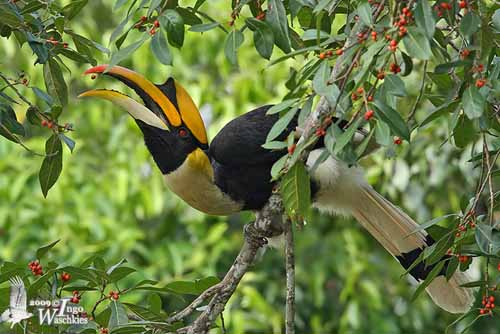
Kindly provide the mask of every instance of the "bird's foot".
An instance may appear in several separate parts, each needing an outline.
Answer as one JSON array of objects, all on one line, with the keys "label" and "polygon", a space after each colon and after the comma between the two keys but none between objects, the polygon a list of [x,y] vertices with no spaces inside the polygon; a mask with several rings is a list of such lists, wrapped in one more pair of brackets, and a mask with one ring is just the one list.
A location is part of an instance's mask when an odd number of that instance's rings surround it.
[{"label": "bird's foot", "polygon": [[263,246],[267,245],[268,241],[267,238],[263,237],[261,233],[256,229],[253,222],[252,223],[246,224],[244,227],[244,236],[247,242],[253,245],[257,248],[263,247]]}]

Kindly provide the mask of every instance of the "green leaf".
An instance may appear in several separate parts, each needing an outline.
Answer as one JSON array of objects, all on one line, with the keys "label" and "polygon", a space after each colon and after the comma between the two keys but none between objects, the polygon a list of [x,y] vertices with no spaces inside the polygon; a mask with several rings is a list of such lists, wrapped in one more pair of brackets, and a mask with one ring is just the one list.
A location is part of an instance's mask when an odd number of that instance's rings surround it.
[{"label": "green leaf", "polygon": [[[144,320],[151,321],[160,321],[164,320],[159,314],[150,309],[145,308],[138,305],[133,304],[129,303],[123,303],[127,308],[142,319]],[[154,294],[152,295],[156,295],[158,294]]]},{"label": "green leaf", "polygon": [[372,26],[372,16],[371,7],[369,3],[368,2],[364,2],[358,6],[357,11],[358,15],[360,19],[363,24],[369,27]]},{"label": "green leaf", "polygon": [[288,159],[288,155],[283,155],[279,160],[274,163],[271,169],[271,176],[272,180],[276,180],[279,178],[280,174],[280,173],[283,169]]},{"label": "green leaf", "polygon": [[75,141],[70,138],[64,134],[63,133],[59,133],[58,135],[62,142],[64,142],[70,150],[72,153],[74,149],[76,144]]},{"label": "green leaf", "polygon": [[36,252],[36,258],[39,259],[40,259],[51,249],[61,240],[59,239],[47,245],[40,247]]},{"label": "green leaf", "polygon": [[416,1],[416,7],[414,12],[415,16],[415,20],[420,30],[424,32],[428,39],[432,39],[434,35],[436,23],[432,9],[428,1],[424,0]]},{"label": "green leaf", "polygon": [[146,40],[148,38],[146,34],[144,34],[143,38],[123,48],[118,51],[113,53],[109,62],[109,65],[107,69],[109,69],[118,64],[122,61],[127,58],[137,50]]},{"label": "green leaf", "polygon": [[270,59],[273,50],[274,42],[274,38],[273,33],[270,26],[266,22],[258,20],[254,18],[249,18],[245,21],[249,27],[254,33],[253,35],[255,48],[262,57],[266,59]]},{"label": "green leaf", "polygon": [[328,90],[328,84],[327,84],[330,77],[330,67],[327,61],[323,61],[318,69],[315,74],[313,80],[313,88],[316,93],[320,95],[324,95]]},{"label": "green leaf", "polygon": [[486,223],[480,223],[476,225],[475,236],[476,242],[483,253],[491,255],[500,255],[500,231],[495,229],[490,225]]},{"label": "green leaf", "polygon": [[236,30],[233,30],[227,35],[225,43],[225,49],[224,49],[226,57],[230,63],[234,66],[237,66],[238,62],[237,57],[237,51],[239,47],[240,47],[244,40],[244,36],[242,32],[238,30],[234,29]]},{"label": "green leaf", "polygon": [[62,12],[67,20],[70,20],[74,18],[87,4],[88,0],[74,0],[69,4],[62,8]]},{"label": "green leaf", "polygon": [[375,100],[373,103],[380,112],[375,114],[376,116],[388,125],[393,131],[396,135],[400,136],[408,141],[410,140],[410,133],[406,123],[399,113],[386,104],[379,100]]},{"label": "green leaf", "polygon": [[182,17],[185,24],[191,26],[202,24],[202,20],[191,10],[185,8],[179,7],[176,8],[177,11]]},{"label": "green leaf", "polygon": [[415,58],[422,60],[429,60],[432,55],[432,53],[429,40],[420,30],[414,27],[409,27],[407,35],[403,39],[404,45],[409,54],[410,54]]},{"label": "green leaf", "polygon": [[270,115],[278,113],[284,110],[288,109],[297,102],[300,100],[297,98],[293,98],[295,99],[289,99],[285,100],[278,104],[274,105],[270,108],[267,110],[266,115]]},{"label": "green leaf", "polygon": [[[351,140],[355,133],[358,129],[363,119],[362,117],[358,117],[354,124],[351,124],[345,131],[341,132],[341,135],[335,137],[335,143],[334,154],[337,155],[347,144],[351,142]],[[337,125],[332,123],[331,127],[337,127]]]},{"label": "green leaf", "polygon": [[58,101],[61,106],[66,106],[68,102],[68,91],[62,72],[58,63],[53,59],[49,59],[43,66],[45,85],[49,94]]},{"label": "green leaf", "polygon": [[444,267],[445,261],[442,261],[437,264],[434,267],[423,282],[419,285],[414,294],[412,297],[412,301],[414,301],[425,289],[432,281],[441,271]]},{"label": "green leaf", "polygon": [[199,24],[191,26],[188,30],[192,32],[203,32],[211,30],[221,25],[217,22],[210,22],[212,23]]},{"label": "green leaf", "polygon": [[459,28],[462,33],[463,34],[468,37],[470,36],[479,30],[481,22],[481,20],[477,14],[476,15],[473,11],[469,11],[465,14],[460,23],[460,27]]},{"label": "green leaf", "polygon": [[477,87],[471,84],[463,93],[462,100],[464,111],[468,118],[471,119],[479,118],[483,114],[485,106],[485,99],[480,93]]},{"label": "green leaf", "polygon": [[281,0],[268,0],[268,8],[266,16],[266,22],[270,25],[274,35],[274,39],[277,46],[286,53],[289,53],[291,50],[291,43],[288,28],[288,24],[287,17],[284,5]]},{"label": "green leaf", "polygon": [[271,150],[280,150],[288,147],[288,146],[287,142],[279,141],[270,141],[272,142],[267,142],[261,146],[263,147],[263,148]]},{"label": "green leaf", "polygon": [[55,183],[60,175],[62,170],[62,145],[59,137],[54,133],[47,141],[45,146],[45,150],[47,155],[44,159],[41,166],[39,174],[39,179],[43,196],[47,197],[48,192],[52,187]]},{"label": "green leaf", "polygon": [[404,82],[397,75],[391,74],[389,74],[385,76],[385,77],[383,85],[384,85],[385,91],[386,92],[393,95],[401,97],[407,96],[407,92],[406,91]]},{"label": "green leaf", "polygon": [[290,109],[287,113],[278,119],[278,120],[273,126],[269,132],[266,139],[266,143],[272,141],[278,137],[287,127],[290,123],[294,117],[298,110],[298,107],[293,107],[295,108]]},{"label": "green leaf", "polygon": [[280,191],[282,196],[285,209],[288,215],[295,220],[301,220],[307,216],[310,206],[311,201],[310,180],[307,170],[303,162],[297,162],[294,166],[293,165],[282,178],[280,184]]},{"label": "green leaf", "polygon": [[182,16],[178,12],[173,9],[167,9],[164,14],[159,17],[160,22],[162,27],[165,27],[167,31],[168,41],[173,47],[181,48],[184,42],[184,22]]},{"label": "green leaf", "polygon": [[392,144],[393,140],[391,136],[390,129],[389,125],[382,121],[378,121],[376,124],[375,131],[375,138],[377,143],[383,146],[388,146]]},{"label": "green leaf", "polygon": [[452,101],[445,103],[435,108],[422,122],[418,127],[422,127],[430,123],[436,119],[452,112],[455,110],[459,103],[459,101]]},{"label": "green leaf", "polygon": [[127,312],[124,306],[120,303],[114,300],[110,303],[109,307],[111,311],[111,315],[109,319],[108,328],[111,330],[119,326],[122,326],[128,323],[128,319]]},{"label": "green leaf", "polygon": [[164,35],[163,31],[160,30],[153,36],[151,44],[151,49],[153,53],[160,62],[165,65],[172,65],[172,56],[169,49],[167,42]]},{"label": "green leaf", "polygon": [[500,9],[496,9],[495,12],[492,17],[492,23],[494,27],[497,31],[500,31]]},{"label": "green leaf", "polygon": [[448,282],[456,271],[459,265],[458,257],[457,256],[453,256],[449,262],[447,267],[446,270],[445,277],[446,275],[446,279]]},{"label": "green leaf", "polygon": [[128,276],[136,271],[135,269],[128,267],[118,267],[109,274],[109,282],[112,283],[116,282]]}]

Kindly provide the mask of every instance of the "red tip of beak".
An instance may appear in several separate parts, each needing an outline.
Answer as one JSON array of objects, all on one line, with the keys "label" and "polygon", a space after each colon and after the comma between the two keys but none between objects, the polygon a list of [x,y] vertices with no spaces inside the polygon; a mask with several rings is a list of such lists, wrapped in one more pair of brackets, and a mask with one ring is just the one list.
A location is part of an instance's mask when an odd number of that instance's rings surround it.
[{"label": "red tip of beak", "polygon": [[103,73],[106,69],[109,66],[106,64],[102,65],[101,65],[93,67],[89,69],[84,72],[85,75],[90,74],[99,73]]}]

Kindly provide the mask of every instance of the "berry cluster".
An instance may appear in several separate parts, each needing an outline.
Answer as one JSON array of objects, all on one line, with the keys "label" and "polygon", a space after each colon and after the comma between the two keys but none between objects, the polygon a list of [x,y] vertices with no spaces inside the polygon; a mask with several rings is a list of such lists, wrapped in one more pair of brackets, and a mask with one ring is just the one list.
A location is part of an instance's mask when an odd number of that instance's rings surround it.
[{"label": "berry cluster", "polygon": [[60,41],[53,39],[55,38],[51,36],[52,37],[48,37],[50,38],[46,40],[46,43],[52,44],[53,46],[62,45],[63,48],[68,48],[68,43],[64,42],[60,42]]},{"label": "berry cluster", "polygon": [[109,332],[108,328],[101,328],[99,331],[100,334],[108,334]]},{"label": "berry cluster", "polygon": [[110,291],[109,293],[109,297],[114,300],[118,300],[120,296],[118,291]]},{"label": "berry cluster", "polygon": [[79,292],[80,291],[75,290],[74,292],[73,290],[73,296],[70,300],[71,303],[75,304],[79,304],[80,300],[81,300],[81,296]]},{"label": "berry cluster", "polygon": [[[135,29],[141,29],[147,23],[148,17],[142,15],[138,23],[137,22],[134,26]],[[156,34],[157,30],[160,26],[160,22],[157,20],[155,20],[152,25],[151,29],[149,30],[149,34],[152,36]]]},{"label": "berry cluster", "polygon": [[53,129],[55,124],[54,123],[54,122],[43,119],[41,122],[41,126],[44,127],[46,127],[50,129]]},{"label": "berry cluster", "polygon": [[464,235],[470,227],[472,229],[476,228],[474,211],[472,209],[465,217],[463,223],[459,224],[457,231],[455,235],[458,238],[462,236],[462,232]]},{"label": "berry cluster", "polygon": [[28,265],[34,276],[42,276],[43,274],[43,270],[42,266],[37,259],[29,263],[29,265]]},{"label": "berry cluster", "polygon": [[487,313],[489,313],[491,314],[493,309],[495,308],[495,304],[494,303],[495,301],[495,297],[493,296],[489,296],[484,295],[482,301],[482,305],[485,307],[480,309],[480,314],[483,315]]},{"label": "berry cluster", "polygon": [[400,145],[402,144],[402,140],[401,138],[396,136],[393,141],[395,145]]},{"label": "berry cluster", "polygon": [[390,71],[395,74],[400,73],[401,71],[401,69],[399,65],[395,63],[391,63],[390,67]]},{"label": "berry cluster", "polygon": [[[325,59],[329,58],[333,56],[333,50],[327,50],[327,51],[319,53],[318,56],[319,59]],[[338,57],[339,56],[343,54],[343,50],[341,49],[339,49],[335,51],[335,53]]]},{"label": "berry cluster", "polygon": [[434,6],[434,10],[438,11],[437,12],[437,16],[440,17],[444,16],[443,15],[443,11],[450,10],[454,9],[453,8],[453,7],[450,3],[446,2],[442,2],[438,5]]},{"label": "berry cluster", "polygon": [[71,275],[69,273],[63,272],[60,277],[63,282],[67,282],[71,279]]}]

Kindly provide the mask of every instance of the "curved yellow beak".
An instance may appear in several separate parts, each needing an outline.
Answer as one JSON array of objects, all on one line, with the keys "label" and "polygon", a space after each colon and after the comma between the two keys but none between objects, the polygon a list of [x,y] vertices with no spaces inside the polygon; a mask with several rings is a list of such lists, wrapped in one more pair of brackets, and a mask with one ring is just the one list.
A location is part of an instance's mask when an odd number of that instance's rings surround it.
[{"label": "curved yellow beak", "polygon": [[[156,123],[156,119],[163,119],[168,122],[167,127],[176,127],[185,126],[201,144],[208,144],[206,130],[202,119],[198,109],[189,95],[183,87],[178,83],[171,79],[162,85],[155,85],[137,72],[131,70],[120,66],[114,66],[108,69],[108,65],[100,65],[87,70],[83,74],[105,74],[116,78],[135,90],[145,103],[144,109],[148,110],[150,114],[154,117],[155,121],[153,122],[151,117],[145,117],[143,108],[139,111],[138,107],[128,100],[135,101],[125,95],[114,91],[104,90],[95,90],[84,93],[80,97],[93,96],[104,98],[116,103],[124,108],[134,106],[134,116],[131,111],[127,110],[134,118],[138,115],[150,122]],[[126,103],[124,99],[124,96],[128,99]]]}]

